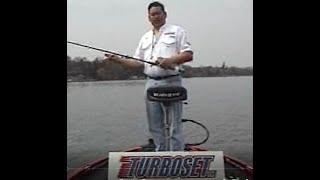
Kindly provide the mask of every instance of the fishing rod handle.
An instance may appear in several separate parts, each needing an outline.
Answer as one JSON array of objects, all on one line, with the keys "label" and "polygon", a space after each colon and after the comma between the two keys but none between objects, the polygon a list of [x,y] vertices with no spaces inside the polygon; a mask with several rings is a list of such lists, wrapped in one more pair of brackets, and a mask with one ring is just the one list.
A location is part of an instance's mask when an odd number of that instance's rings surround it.
[{"label": "fishing rod handle", "polygon": [[[136,58],[130,56],[124,55],[120,55],[120,57],[128,59],[132,59],[137,60],[143,63],[146,63],[160,67],[158,63],[147,61]],[[174,70],[180,72],[178,73],[182,73],[186,71],[178,66],[176,66],[172,68],[168,68],[171,70]]]}]

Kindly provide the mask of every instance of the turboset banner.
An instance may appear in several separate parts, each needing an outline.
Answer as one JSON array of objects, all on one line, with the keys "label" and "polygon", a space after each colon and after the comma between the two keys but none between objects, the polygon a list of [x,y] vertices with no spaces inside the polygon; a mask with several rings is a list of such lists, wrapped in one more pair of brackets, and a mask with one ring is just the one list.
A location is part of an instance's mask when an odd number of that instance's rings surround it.
[{"label": "turboset banner", "polygon": [[112,180],[145,179],[190,179],[194,178],[198,179],[223,180],[225,177],[224,168],[223,151],[199,151],[197,152],[110,152],[109,156],[108,179]]}]

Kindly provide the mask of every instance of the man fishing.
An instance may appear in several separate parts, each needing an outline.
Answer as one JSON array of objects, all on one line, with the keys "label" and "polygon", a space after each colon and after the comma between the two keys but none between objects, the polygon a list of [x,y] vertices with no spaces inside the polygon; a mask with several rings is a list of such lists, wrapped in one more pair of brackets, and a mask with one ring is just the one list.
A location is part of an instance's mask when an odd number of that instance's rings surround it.
[{"label": "man fishing", "polygon": [[[186,32],[182,27],[166,24],[166,20],[167,14],[165,10],[164,5],[158,2],[153,2],[148,5],[148,18],[153,27],[146,33],[141,38],[133,58],[138,58],[152,63],[146,63],[130,58],[126,58],[111,54],[106,54],[106,60],[131,68],[139,68],[144,67],[144,73],[147,77],[147,80],[145,90],[151,87],[168,86],[182,86],[182,78],[179,70],[177,67],[185,63],[193,60],[193,51],[190,44],[187,40]],[[164,113],[159,102],[149,101],[146,97],[146,107],[149,129],[156,146],[156,151],[165,151],[165,142],[164,125],[163,121],[164,117]],[[171,128],[170,145],[171,151],[184,151],[184,141],[182,127],[182,101],[178,102],[173,102],[172,106],[170,106],[170,111],[172,111],[173,117]]]}]

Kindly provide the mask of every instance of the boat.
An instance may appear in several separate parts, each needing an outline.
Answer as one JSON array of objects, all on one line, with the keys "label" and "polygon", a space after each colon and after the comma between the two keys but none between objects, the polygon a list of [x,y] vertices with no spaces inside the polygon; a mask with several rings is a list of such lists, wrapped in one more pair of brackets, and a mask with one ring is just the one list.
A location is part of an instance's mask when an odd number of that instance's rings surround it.
[{"label": "boat", "polygon": [[[85,164],[84,165],[69,172],[67,176],[67,180],[108,180],[108,157],[102,157],[100,158]],[[253,167],[246,163],[240,160],[225,154],[224,155],[223,160],[224,158],[225,176],[226,180],[230,179],[231,180],[253,180]],[[149,144],[140,146],[134,147],[125,151],[126,152],[150,152],[155,151],[155,146],[153,143],[152,139],[149,139]],[[207,149],[202,148],[198,146],[187,145],[185,149],[187,151],[207,151]]]},{"label": "boat", "polygon": [[[100,158],[85,164],[83,166],[70,170],[67,175],[67,180],[108,180],[108,173],[109,157],[102,157]],[[253,167],[246,163],[238,159],[228,155],[224,154],[223,158],[225,174],[225,179],[220,180],[253,180]],[[157,101],[163,102],[164,106],[164,112],[167,112],[165,105],[173,101],[186,99],[186,89],[179,87],[167,87],[161,88],[149,88],[147,94],[148,98]],[[200,151],[210,151],[199,146],[204,143],[208,140],[209,136],[209,132],[207,128],[202,124],[194,120],[188,119],[182,119],[182,122],[189,122],[194,124],[203,129],[206,135],[199,142],[185,143],[185,151],[193,152]],[[144,145],[140,145],[124,151],[122,152],[155,152],[155,145],[153,139],[148,139],[148,143]],[[164,122],[170,121],[165,116]],[[170,143],[166,142],[168,146]]]}]

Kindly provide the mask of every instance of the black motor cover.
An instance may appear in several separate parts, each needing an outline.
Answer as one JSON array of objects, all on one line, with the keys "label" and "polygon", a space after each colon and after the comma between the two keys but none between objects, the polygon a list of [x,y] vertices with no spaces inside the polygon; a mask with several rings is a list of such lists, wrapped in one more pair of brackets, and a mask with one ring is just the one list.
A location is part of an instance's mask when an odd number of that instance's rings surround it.
[{"label": "black motor cover", "polygon": [[169,102],[178,101],[182,101],[187,99],[187,91],[184,87],[180,86],[161,86],[159,87],[152,87],[148,89],[147,90],[147,97],[150,101]]}]

